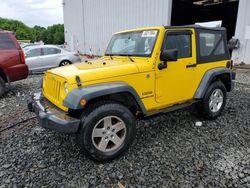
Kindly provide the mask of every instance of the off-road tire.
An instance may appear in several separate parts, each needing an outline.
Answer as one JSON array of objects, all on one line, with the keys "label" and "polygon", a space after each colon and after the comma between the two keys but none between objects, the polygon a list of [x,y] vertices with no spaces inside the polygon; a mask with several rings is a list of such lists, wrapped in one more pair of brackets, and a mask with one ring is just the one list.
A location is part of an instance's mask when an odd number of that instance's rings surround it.
[{"label": "off-road tire", "polygon": [[[103,162],[112,160],[117,157],[121,155],[132,143],[135,137],[136,133],[136,126],[135,119],[131,112],[123,105],[119,103],[108,101],[103,102],[99,103],[93,105],[88,108],[81,118],[81,122],[79,130],[77,134],[77,142],[81,150],[91,159],[98,162]],[[98,149],[93,140],[93,134],[96,126],[103,118],[113,116],[120,118],[124,123],[126,128],[126,134],[124,134],[124,139],[121,145],[117,148],[112,151],[102,151]]]},{"label": "off-road tire", "polygon": [[0,97],[3,96],[6,90],[6,85],[4,80],[0,77]]},{"label": "off-road tire", "polygon": [[[226,102],[227,94],[225,86],[221,81],[215,81],[209,86],[202,101],[197,104],[196,105],[196,109],[198,114],[203,117],[207,119],[215,119],[219,116],[220,116],[225,106]],[[210,102],[210,98],[214,91],[215,91],[218,90],[222,92],[223,96],[222,104],[219,109],[218,111],[214,112],[210,109],[209,102]]]}]

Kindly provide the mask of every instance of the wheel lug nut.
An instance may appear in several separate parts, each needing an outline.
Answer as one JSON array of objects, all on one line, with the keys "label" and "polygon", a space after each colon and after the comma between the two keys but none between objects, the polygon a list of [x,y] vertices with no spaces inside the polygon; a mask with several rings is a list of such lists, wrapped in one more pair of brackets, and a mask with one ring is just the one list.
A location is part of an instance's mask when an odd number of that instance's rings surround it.
[{"label": "wheel lug nut", "polygon": [[106,136],[105,139],[108,139],[108,136]]},{"label": "wheel lug nut", "polygon": [[114,135],[111,135],[112,140],[114,137]]},{"label": "wheel lug nut", "polygon": [[112,132],[116,131],[114,130],[116,129],[112,129]]},{"label": "wheel lug nut", "polygon": [[102,134],[104,134],[102,135],[106,134],[105,130]]},{"label": "wheel lug nut", "polygon": [[111,129],[109,128],[111,127],[107,127],[107,130]]}]

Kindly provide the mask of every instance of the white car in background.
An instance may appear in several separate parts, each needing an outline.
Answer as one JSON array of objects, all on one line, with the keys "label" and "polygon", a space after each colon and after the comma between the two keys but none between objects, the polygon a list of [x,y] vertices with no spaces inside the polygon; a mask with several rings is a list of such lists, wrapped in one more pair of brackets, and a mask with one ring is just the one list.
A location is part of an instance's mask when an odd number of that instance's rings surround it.
[{"label": "white car in background", "polygon": [[43,72],[49,69],[61,66],[63,66],[75,63],[80,63],[81,61],[79,53],[75,52],[70,52],[66,50],[53,45],[37,45],[33,46],[29,46],[25,48],[24,47],[24,51],[26,63],[29,69],[30,73]]}]

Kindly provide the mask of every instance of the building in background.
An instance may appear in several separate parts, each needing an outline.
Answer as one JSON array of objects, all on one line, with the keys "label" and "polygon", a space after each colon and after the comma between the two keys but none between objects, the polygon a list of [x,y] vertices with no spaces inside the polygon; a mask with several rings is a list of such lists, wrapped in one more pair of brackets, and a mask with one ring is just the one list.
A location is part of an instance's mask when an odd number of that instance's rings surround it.
[{"label": "building in background", "polygon": [[149,26],[170,25],[184,25],[193,24],[197,22],[204,22],[222,20],[222,26],[227,27],[228,39],[234,36],[240,40],[240,47],[233,52],[233,58],[237,63],[244,62],[250,64],[250,28],[250,0],[73,0],[63,0],[63,5],[65,32],[65,39],[66,47],[70,50],[77,50],[84,54],[89,54],[100,55],[104,54],[106,46],[111,37],[112,33],[123,30]]},{"label": "building in background", "polygon": [[238,38],[240,42],[239,46],[239,49],[236,49],[233,51],[232,58],[236,63],[243,63],[250,64],[250,0],[240,0],[238,12],[236,28],[235,33],[235,35],[234,35],[237,40]]},{"label": "building in background", "polygon": [[78,50],[84,54],[88,54],[92,52],[96,55],[102,55],[112,34],[122,30],[155,25],[169,25],[171,16],[171,0],[157,0],[157,4],[154,0],[73,0],[64,0],[63,2],[65,33],[65,39],[67,46],[70,50]]}]

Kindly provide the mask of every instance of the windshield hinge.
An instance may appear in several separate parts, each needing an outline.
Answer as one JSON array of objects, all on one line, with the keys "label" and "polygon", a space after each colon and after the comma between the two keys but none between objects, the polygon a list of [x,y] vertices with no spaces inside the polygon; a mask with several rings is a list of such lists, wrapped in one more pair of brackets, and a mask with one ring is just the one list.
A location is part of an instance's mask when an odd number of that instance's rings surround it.
[{"label": "windshield hinge", "polygon": [[76,83],[77,81],[77,85],[78,87],[82,86],[81,81],[79,76],[78,75],[75,77]]}]

